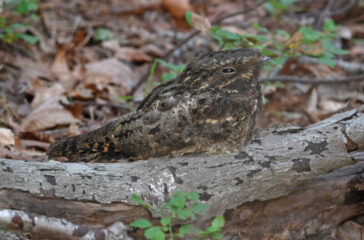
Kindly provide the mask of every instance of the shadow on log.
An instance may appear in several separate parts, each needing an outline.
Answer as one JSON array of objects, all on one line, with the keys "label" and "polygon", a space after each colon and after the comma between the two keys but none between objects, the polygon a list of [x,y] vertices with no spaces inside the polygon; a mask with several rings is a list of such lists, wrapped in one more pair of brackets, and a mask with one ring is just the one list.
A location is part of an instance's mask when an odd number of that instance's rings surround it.
[{"label": "shadow on log", "polygon": [[[46,216],[66,219],[76,224],[97,228],[105,228],[119,221],[127,224],[138,218],[158,218],[161,214],[156,211],[148,212],[140,206],[135,206],[130,197],[132,193],[140,195],[148,204],[159,207],[168,200],[170,193],[177,189],[189,192],[194,191],[199,193],[202,201],[210,205],[210,211],[207,216],[198,221],[203,224],[217,214],[224,214],[226,219],[225,234],[229,239],[262,239],[266,237],[281,237],[281,239],[302,239],[327,236],[333,239],[348,232],[348,225],[344,225],[345,221],[359,216],[364,213],[363,198],[364,194],[363,173],[364,165],[360,160],[361,152],[364,148],[364,115],[354,110],[335,115],[325,120],[305,128],[291,127],[264,130],[259,132],[239,153],[228,155],[202,155],[152,159],[128,163],[63,163],[52,161],[45,163],[29,162],[0,159],[0,209],[6,210],[13,209]],[[10,227],[4,219],[4,212],[0,212],[0,224]],[[129,234],[139,240],[141,232]]]}]

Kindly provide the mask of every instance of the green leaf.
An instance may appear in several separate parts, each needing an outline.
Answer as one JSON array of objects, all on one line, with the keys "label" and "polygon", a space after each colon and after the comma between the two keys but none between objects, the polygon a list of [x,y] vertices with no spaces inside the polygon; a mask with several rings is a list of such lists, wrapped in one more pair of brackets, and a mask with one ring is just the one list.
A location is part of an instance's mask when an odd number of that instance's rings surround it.
[{"label": "green leaf", "polygon": [[16,12],[20,14],[24,14],[28,12],[29,11],[28,2],[24,0],[23,0],[17,5],[16,10]]},{"label": "green leaf", "polygon": [[99,42],[108,40],[112,38],[113,38],[114,34],[111,30],[104,28],[98,28],[96,31],[94,38],[94,41]]},{"label": "green leaf", "polygon": [[280,0],[282,4],[283,4],[287,6],[288,6],[294,3],[300,1],[298,0]]},{"label": "green leaf", "polygon": [[178,75],[176,72],[172,72],[170,73],[162,73],[161,78],[162,78],[162,82],[166,82],[174,78]]},{"label": "green leaf", "polygon": [[331,67],[334,67],[335,66],[335,62],[329,54],[325,54],[325,55],[319,57],[318,59],[320,62],[325,64]]},{"label": "green leaf", "polygon": [[190,218],[194,219],[195,218],[195,214],[193,213],[191,209],[184,209],[180,211],[177,214],[179,219],[184,220],[185,220],[190,217]]},{"label": "green leaf", "polygon": [[147,205],[142,199],[139,195],[133,194],[132,193],[131,199],[135,202],[144,207],[147,207]]},{"label": "green leaf", "polygon": [[27,26],[24,24],[19,23],[15,23],[9,26],[10,29],[15,29],[26,30]]},{"label": "green leaf", "polygon": [[156,240],[163,240],[165,239],[165,235],[159,226],[154,226],[150,228],[145,231],[144,235],[147,239]]},{"label": "green leaf", "polygon": [[334,21],[332,19],[328,19],[328,20],[324,22],[324,27],[323,25],[324,31],[330,32],[334,32],[338,29],[337,28]]},{"label": "green leaf", "polygon": [[270,57],[275,56],[277,56],[276,52],[275,52],[272,50],[266,49],[262,49],[261,52],[262,54]]},{"label": "green leaf", "polygon": [[25,41],[31,44],[34,44],[38,42],[38,38],[36,36],[25,34],[20,34],[20,38],[21,38]]},{"label": "green leaf", "polygon": [[276,10],[273,5],[269,2],[265,2],[267,3],[263,3],[265,4],[263,5],[268,12],[273,16],[276,16]]},{"label": "green leaf", "polygon": [[196,192],[189,192],[191,193],[187,193],[187,195],[186,195],[189,200],[196,201],[199,199],[199,194]]},{"label": "green leaf", "polygon": [[157,65],[158,61],[159,60],[155,59],[151,68],[149,74],[147,82],[147,85],[144,92],[145,98],[148,95],[150,87],[151,87],[153,80],[154,73]]},{"label": "green leaf", "polygon": [[213,239],[220,240],[224,238],[224,235],[220,232],[215,232],[211,234],[211,236]]},{"label": "green leaf", "polygon": [[348,54],[349,52],[345,50],[338,48],[328,39],[324,39],[323,41],[322,39],[322,43],[326,51],[327,51],[334,54]]},{"label": "green leaf", "polygon": [[131,223],[130,224],[131,227],[141,228],[142,229],[149,228],[153,226],[150,221],[149,221],[145,219],[140,219],[136,220]]},{"label": "green leaf", "polygon": [[215,232],[222,230],[221,229],[214,226],[210,226],[206,229],[206,233],[209,234],[211,234]]},{"label": "green leaf", "polygon": [[285,88],[285,84],[284,84],[280,82],[276,82],[272,84],[274,86],[278,88]]},{"label": "green leaf", "polygon": [[308,43],[312,43],[319,39],[320,38],[322,34],[319,32],[315,30],[310,27],[301,27],[298,31],[303,33],[303,42]]},{"label": "green leaf", "polygon": [[213,38],[217,36],[227,40],[238,41],[242,40],[241,39],[241,36],[239,34],[233,33],[227,30],[223,29],[219,27],[211,27],[210,31]]},{"label": "green leaf", "polygon": [[206,233],[208,234],[212,234],[212,233],[221,231],[221,229],[224,225],[225,224],[225,220],[223,216],[221,215],[217,215],[213,221],[212,221],[211,225],[207,228]]},{"label": "green leaf", "polygon": [[186,65],[187,64],[181,64],[177,65],[170,63],[167,62],[162,59],[157,59],[158,62],[164,66],[179,73],[183,71],[183,70]]},{"label": "green leaf", "polygon": [[274,65],[279,67],[283,67],[284,63],[285,63],[287,58],[284,56],[280,56],[275,58],[273,58],[272,61],[271,59],[269,63],[270,63]]},{"label": "green leaf", "polygon": [[161,220],[160,221],[162,226],[166,226],[171,223],[171,218],[169,217],[167,218],[161,218]]},{"label": "green leaf", "polygon": [[193,12],[191,11],[187,11],[185,15],[186,20],[188,24],[192,27],[193,27],[192,16]]},{"label": "green leaf", "polygon": [[188,225],[183,225],[179,228],[179,232],[175,235],[180,238],[184,238],[186,234],[187,235],[193,235],[199,233],[201,230],[197,228],[191,224],[186,224]]},{"label": "green leaf", "polygon": [[224,219],[223,215],[217,215],[213,221],[212,222],[211,226],[213,226],[217,228],[221,228],[223,227],[225,223],[225,219]]},{"label": "green leaf", "polygon": [[38,8],[38,4],[35,2],[29,2],[28,5],[28,11],[36,11]]},{"label": "green leaf", "polygon": [[269,40],[266,36],[260,35],[256,35],[255,38],[260,42],[268,42]]},{"label": "green leaf", "polygon": [[287,7],[287,6],[281,3],[280,1],[276,0],[269,0],[269,1],[274,7],[275,8],[280,11],[282,11],[288,8]]},{"label": "green leaf", "polygon": [[268,31],[268,29],[260,26],[258,22],[254,22],[252,25],[254,28],[260,31],[267,33]]},{"label": "green leaf", "polygon": [[290,35],[287,31],[279,29],[275,31],[281,36],[285,38],[289,38],[290,36]]},{"label": "green leaf", "polygon": [[199,203],[201,204],[196,204],[191,207],[193,212],[200,215],[205,215],[209,208],[210,207],[206,204],[205,204]]},{"label": "green leaf", "polygon": [[172,196],[170,201],[172,202],[175,207],[176,205],[176,207],[181,209],[185,207],[186,200],[184,196],[182,194],[178,193],[177,195],[173,196]]},{"label": "green leaf", "polygon": [[6,24],[6,19],[4,17],[0,17],[0,28],[4,28]]}]

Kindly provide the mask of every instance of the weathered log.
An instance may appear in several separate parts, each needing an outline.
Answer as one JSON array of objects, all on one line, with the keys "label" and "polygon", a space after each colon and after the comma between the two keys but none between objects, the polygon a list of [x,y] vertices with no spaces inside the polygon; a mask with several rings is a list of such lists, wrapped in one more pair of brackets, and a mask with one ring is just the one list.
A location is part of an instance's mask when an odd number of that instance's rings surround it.
[{"label": "weathered log", "polygon": [[[164,203],[175,189],[198,192],[202,200],[210,206],[210,211],[206,219],[220,213],[225,213],[227,219],[226,230],[233,235],[244,233],[243,229],[248,226],[246,221],[250,217],[244,217],[242,211],[248,206],[252,207],[251,213],[263,205],[259,202],[272,199],[264,203],[268,209],[261,216],[263,222],[265,214],[278,214],[279,199],[294,191],[297,197],[283,203],[293,205],[287,209],[296,211],[295,206],[307,206],[299,201],[303,184],[317,176],[342,167],[355,163],[349,152],[364,149],[364,115],[354,110],[335,115],[328,119],[305,128],[293,127],[280,128],[261,131],[255,138],[248,142],[241,152],[236,154],[211,156],[203,155],[153,159],[128,163],[63,163],[52,161],[45,163],[29,162],[0,159],[0,209],[13,209],[71,220],[75,223],[98,227],[105,227],[117,221],[128,223],[141,217],[148,218],[148,212],[139,206],[135,206],[130,197],[132,193],[140,194],[148,204],[159,207]],[[277,233],[285,228],[277,220],[277,224],[266,233]],[[307,190],[312,196],[318,188],[313,185],[307,184]],[[161,216],[158,211],[151,211],[153,218]],[[324,180],[321,185],[331,186],[329,181]],[[304,217],[300,224],[304,224],[309,217]],[[245,231],[246,236],[254,236],[253,232],[249,234]],[[320,198],[312,197],[314,203]],[[253,214],[255,221],[260,218]],[[233,215],[240,212],[239,216]]]}]

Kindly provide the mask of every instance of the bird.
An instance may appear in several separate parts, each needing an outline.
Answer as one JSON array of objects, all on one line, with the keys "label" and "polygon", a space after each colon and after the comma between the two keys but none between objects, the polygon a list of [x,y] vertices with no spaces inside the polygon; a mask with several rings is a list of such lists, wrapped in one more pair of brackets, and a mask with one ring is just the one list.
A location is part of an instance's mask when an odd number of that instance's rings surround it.
[{"label": "bird", "polygon": [[200,55],[187,64],[182,73],[173,79],[159,85],[150,92],[135,110],[93,131],[57,141],[51,144],[47,152],[49,158],[55,159],[66,156],[69,161],[101,162],[126,158],[132,160],[147,159],[152,157],[173,156],[198,153],[217,154],[228,154],[240,151],[247,140],[251,138],[257,114],[262,107],[262,93],[258,78],[262,65],[268,58],[256,50],[245,48],[222,50]]}]

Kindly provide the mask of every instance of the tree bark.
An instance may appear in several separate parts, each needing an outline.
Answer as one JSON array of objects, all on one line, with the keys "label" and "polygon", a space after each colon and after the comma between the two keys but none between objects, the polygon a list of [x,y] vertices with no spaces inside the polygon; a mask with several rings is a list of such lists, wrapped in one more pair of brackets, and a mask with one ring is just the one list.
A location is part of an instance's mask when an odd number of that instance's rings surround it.
[{"label": "tree bark", "polygon": [[[364,166],[362,162],[355,163],[352,153],[364,150],[364,114],[353,110],[335,115],[325,120],[305,128],[291,127],[263,130],[247,143],[239,153],[228,155],[190,155],[173,158],[168,157],[127,163],[64,163],[53,161],[42,163],[0,159],[0,209],[14,209],[47,216],[67,219],[77,224],[87,225],[91,227],[106,227],[118,221],[128,224],[137,218],[160,218],[160,212],[152,210],[151,214],[131,200],[131,194],[138,194],[150,205],[159,207],[168,200],[169,195],[176,189],[188,192],[194,191],[200,194],[200,200],[210,206],[209,214],[199,221],[205,222],[218,214],[224,214],[227,220],[225,227],[226,235],[232,237],[243,236],[247,239],[262,239],[263,237],[287,234],[296,239],[302,238],[319,233],[326,234],[345,220],[363,213],[363,181],[360,177]],[[318,176],[348,165],[352,166],[323,176]]]}]

